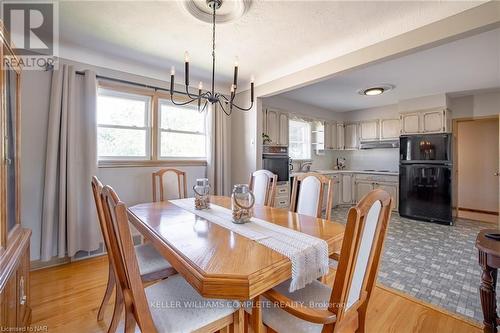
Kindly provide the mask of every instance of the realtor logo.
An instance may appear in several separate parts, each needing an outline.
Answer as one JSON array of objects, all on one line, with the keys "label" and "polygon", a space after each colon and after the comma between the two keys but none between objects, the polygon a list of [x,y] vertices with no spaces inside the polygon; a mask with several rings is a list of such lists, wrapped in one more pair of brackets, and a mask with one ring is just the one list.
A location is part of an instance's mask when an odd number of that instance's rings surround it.
[{"label": "realtor logo", "polygon": [[[56,63],[56,59],[58,48],[58,18],[57,3],[50,2],[2,1],[2,18],[7,34],[8,42],[17,56],[24,70],[44,70],[48,67],[53,68]],[[9,61],[16,61],[12,57]]]}]

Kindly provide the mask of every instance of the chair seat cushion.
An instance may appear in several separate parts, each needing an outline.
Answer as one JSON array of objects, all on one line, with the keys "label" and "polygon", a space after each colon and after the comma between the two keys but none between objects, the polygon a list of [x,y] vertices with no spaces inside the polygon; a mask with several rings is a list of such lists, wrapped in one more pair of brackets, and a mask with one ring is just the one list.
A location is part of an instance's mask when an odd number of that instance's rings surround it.
[{"label": "chair seat cushion", "polygon": [[159,333],[166,332],[172,333],[179,332],[191,332],[234,313],[239,307],[239,302],[227,300],[219,300],[207,299],[200,296],[194,288],[190,285],[179,275],[174,275],[151,286],[145,289],[146,295],[155,325]]},{"label": "chair seat cushion", "polygon": [[136,254],[139,267],[140,274],[144,275],[166,269],[172,267],[168,261],[159,253],[156,250],[151,244],[143,244],[135,247]]},{"label": "chair seat cushion", "polygon": [[[262,310],[263,322],[268,326],[277,332],[314,333],[320,333],[324,325],[320,324],[311,323],[294,316],[274,305],[268,300],[263,298]],[[326,285],[318,281],[314,281],[303,288],[292,293],[288,291],[290,285],[290,281],[286,281],[274,288],[277,291],[293,300],[312,308],[324,310],[328,308],[328,304],[331,296],[332,289]],[[251,308],[244,309],[251,313]]]}]

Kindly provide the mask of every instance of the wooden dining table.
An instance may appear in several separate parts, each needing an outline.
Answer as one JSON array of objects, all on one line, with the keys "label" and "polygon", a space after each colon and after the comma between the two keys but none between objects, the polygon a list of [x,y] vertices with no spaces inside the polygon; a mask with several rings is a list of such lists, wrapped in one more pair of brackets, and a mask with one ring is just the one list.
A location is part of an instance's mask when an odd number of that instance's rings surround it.
[{"label": "wooden dining table", "polygon": [[[200,217],[167,201],[137,204],[129,208],[129,220],[134,226],[202,296],[209,298],[240,300],[250,300],[281,283],[291,278],[291,262],[289,258],[271,249],[208,220]],[[254,217],[322,239],[327,242],[330,255],[340,251],[344,232],[344,225],[340,223],[294,213],[287,210],[256,205],[254,209]],[[231,201],[230,197],[212,196],[210,203],[231,209]]]}]

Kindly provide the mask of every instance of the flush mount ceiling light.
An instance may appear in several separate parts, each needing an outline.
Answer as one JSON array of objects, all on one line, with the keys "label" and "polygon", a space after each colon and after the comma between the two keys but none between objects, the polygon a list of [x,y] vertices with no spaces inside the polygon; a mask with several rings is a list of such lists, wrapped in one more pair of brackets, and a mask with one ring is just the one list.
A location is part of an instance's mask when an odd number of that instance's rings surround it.
[{"label": "flush mount ceiling light", "polygon": [[380,95],[384,93],[393,89],[394,89],[394,85],[385,84],[383,85],[379,85],[371,87],[358,90],[359,95],[370,96],[375,96]]}]

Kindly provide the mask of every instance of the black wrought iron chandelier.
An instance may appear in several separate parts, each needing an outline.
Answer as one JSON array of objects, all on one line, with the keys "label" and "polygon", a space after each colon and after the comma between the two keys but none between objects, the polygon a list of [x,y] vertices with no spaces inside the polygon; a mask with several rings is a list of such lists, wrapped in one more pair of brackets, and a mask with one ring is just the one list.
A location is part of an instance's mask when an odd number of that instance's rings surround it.
[{"label": "black wrought iron chandelier", "polygon": [[[189,55],[187,51],[185,54],[185,84],[186,94],[190,100],[182,102],[176,102],[174,99],[174,85],[175,69],[172,65],[170,81],[170,98],[172,103],[176,105],[186,105],[194,102],[198,102],[198,109],[200,112],[204,111],[208,103],[211,103],[212,105],[219,104],[224,113],[229,117],[232,112],[233,108],[244,111],[248,111],[253,107],[254,101],[254,80],[252,77],[251,81],[250,106],[247,108],[240,107],[233,102],[236,95],[238,74],[238,64],[236,60],[234,70],[233,82],[231,85],[229,98],[222,94],[215,91],[215,74],[216,56],[215,52],[216,32],[216,10],[220,8],[222,4],[222,0],[206,0],[207,5],[212,9],[212,65],[211,90],[202,93],[203,87],[202,82],[199,83],[198,88],[198,95],[191,94],[189,90]],[[202,102],[205,104],[201,107]]]}]

